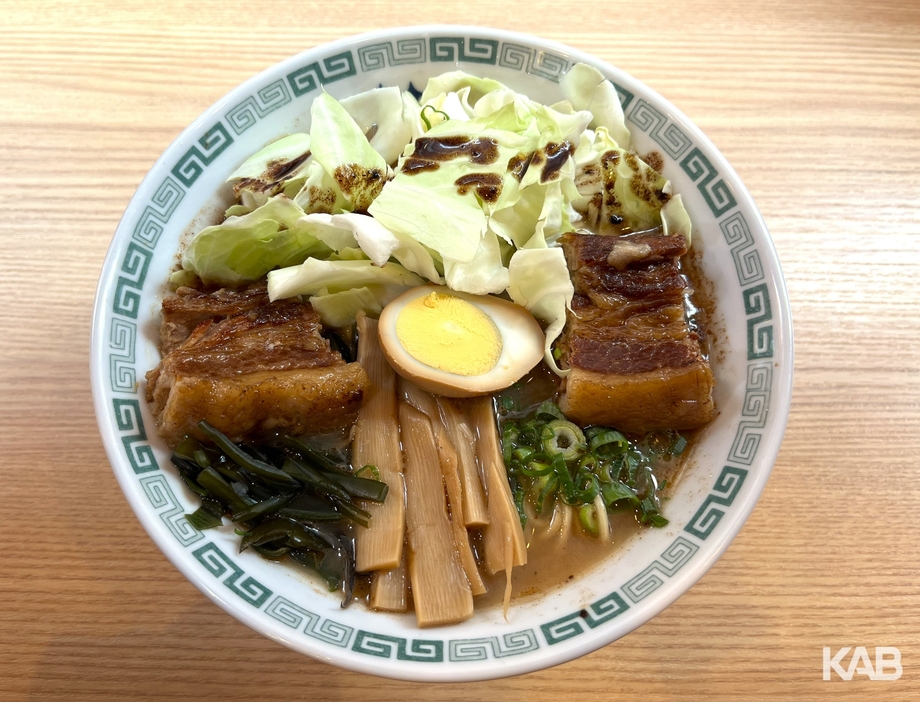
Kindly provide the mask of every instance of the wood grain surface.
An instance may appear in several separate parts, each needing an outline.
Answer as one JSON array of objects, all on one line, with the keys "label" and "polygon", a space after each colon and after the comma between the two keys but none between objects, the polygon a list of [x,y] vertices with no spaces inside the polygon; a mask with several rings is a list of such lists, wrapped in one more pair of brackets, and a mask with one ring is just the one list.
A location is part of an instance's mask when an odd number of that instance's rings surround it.
[{"label": "wood grain surface", "polygon": [[[920,700],[920,223],[920,10],[914,0],[764,0],[754,3],[695,0],[624,1],[597,4],[536,0],[279,3],[0,0],[0,296],[10,309],[0,342],[0,700],[252,700],[789,699]],[[214,606],[170,565],[135,520],[108,466],[93,414],[88,368],[91,313],[97,277],[118,220],[145,173],[178,133],[221,95],[271,64],[317,44],[376,28],[433,22],[478,24],[529,32],[569,44],[616,64],[669,98],[708,134],[742,176],[771,229],[788,284],[796,336],[795,388],[786,438],[772,477],[751,517],[722,559],[679,601],[634,633],[578,661],[518,678],[463,685],[412,685],[339,670],[294,653],[246,628]],[[898,681],[822,681],[823,646],[896,646],[902,654],[903,675]]]}]

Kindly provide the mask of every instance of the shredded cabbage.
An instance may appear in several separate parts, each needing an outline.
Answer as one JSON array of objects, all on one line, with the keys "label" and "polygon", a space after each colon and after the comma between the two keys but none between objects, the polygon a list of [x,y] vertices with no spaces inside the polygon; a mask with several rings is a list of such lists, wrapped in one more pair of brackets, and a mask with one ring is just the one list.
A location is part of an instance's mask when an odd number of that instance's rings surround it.
[{"label": "shredded cabbage", "polygon": [[[573,291],[563,253],[555,240],[582,225],[602,234],[661,227],[666,235],[691,236],[691,222],[679,196],[671,197],[671,183],[629,149],[630,137],[615,87],[596,68],[576,63],[559,82],[564,99],[552,106],[538,103],[495,80],[454,71],[430,79],[419,100],[395,87],[373,89],[339,102],[323,91],[312,103],[310,134],[293,134],[274,141],[245,161],[229,178],[241,201],[229,209],[226,222],[200,232],[183,256],[183,267],[206,281],[233,284],[268,274],[271,298],[307,295],[327,325],[348,325],[360,309],[375,316],[394,295],[411,286],[431,282],[474,294],[507,294],[546,324],[546,362],[562,376],[550,349],[563,328]],[[460,149],[452,154],[431,156],[434,148]]]}]

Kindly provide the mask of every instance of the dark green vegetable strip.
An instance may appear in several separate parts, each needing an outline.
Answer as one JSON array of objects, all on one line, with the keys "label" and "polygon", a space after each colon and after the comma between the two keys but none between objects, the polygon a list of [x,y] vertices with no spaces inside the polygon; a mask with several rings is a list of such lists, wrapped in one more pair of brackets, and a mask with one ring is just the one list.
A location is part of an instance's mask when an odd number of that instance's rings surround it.
[{"label": "dark green vegetable strip", "polygon": [[228,461],[219,461],[210,466],[205,466],[205,468],[209,467],[215,470],[228,480],[234,483],[242,483],[245,479],[240,470],[236,465]]},{"label": "dark green vegetable strip", "polygon": [[194,492],[203,497],[207,496],[209,493],[197,483],[195,479],[200,471],[200,467],[196,464],[173,453],[172,460],[173,464],[177,467],[179,475],[185,484]]},{"label": "dark green vegetable strip", "polygon": [[235,511],[231,517],[232,521],[237,522],[249,522],[256,518],[271,514],[275,512],[284,505],[288,503],[294,497],[293,493],[282,494],[278,495],[256,503],[244,509]]},{"label": "dark green vegetable strip", "polygon": [[344,519],[344,515],[336,510],[335,506],[330,500],[303,493],[298,494],[287,504],[279,510],[278,515],[292,518],[307,522],[314,521],[336,521]]},{"label": "dark green vegetable strip", "polygon": [[197,479],[198,484],[207,490],[213,497],[226,504],[234,511],[245,509],[251,505],[254,501],[243,498],[221,476],[214,468],[206,468],[199,475]]},{"label": "dark green vegetable strip", "polygon": [[207,436],[233,460],[242,467],[267,481],[278,484],[295,486],[299,485],[298,481],[283,471],[263,461],[252,457],[231,441],[222,433],[207,422],[203,420],[198,424],[198,429]]},{"label": "dark green vegetable strip", "polygon": [[188,523],[196,529],[201,530],[217,527],[222,525],[222,517],[224,510],[223,505],[211,498],[202,498],[202,504],[194,513],[185,515]]},{"label": "dark green vegetable strip", "polygon": [[349,502],[351,498],[346,490],[330,479],[329,474],[325,474],[300,459],[289,457],[282,466],[283,471],[297,478],[301,482],[325,494],[333,495]]},{"label": "dark green vegetable strip", "polygon": [[329,522],[340,521],[347,516],[331,508],[327,510],[310,510],[301,508],[283,507],[276,512],[277,516],[290,518],[305,522],[322,521]]},{"label": "dark green vegetable strip", "polygon": [[283,560],[284,556],[291,551],[290,547],[286,546],[255,545],[251,547],[264,558],[274,561],[279,561]]},{"label": "dark green vegetable strip", "polygon": [[370,514],[348,501],[334,498],[337,509],[343,514],[351,520],[363,527],[367,527],[370,519]]},{"label": "dark green vegetable strip", "polygon": [[301,439],[287,435],[282,437],[282,442],[285,447],[298,453],[305,459],[314,463],[321,469],[326,471],[339,473],[343,472],[344,466],[327,455],[309,446]]},{"label": "dark green vegetable strip", "polygon": [[211,514],[211,512],[202,508],[200,508],[193,513],[185,515],[187,522],[194,528],[200,531],[217,527],[222,525],[222,519]]},{"label": "dark green vegetable strip", "polygon": [[325,540],[318,535],[316,529],[291,519],[285,518],[276,518],[263,522],[244,534],[240,546],[241,553],[251,546],[264,544],[279,541],[292,548],[322,549],[327,546]]},{"label": "dark green vegetable strip", "polygon": [[344,475],[333,473],[326,473],[325,477],[336,484],[343,489],[352,497],[377,502],[383,502],[388,492],[388,485],[382,481],[363,478],[351,475]]},{"label": "dark green vegetable strip", "polygon": [[[356,577],[355,564],[356,560],[354,540],[341,534],[338,539],[342,556],[342,561],[339,567],[342,574],[342,579],[343,599],[341,605],[343,609],[347,607],[353,599],[356,582]],[[324,556],[324,562],[320,564],[321,568],[325,569],[326,565]]]}]

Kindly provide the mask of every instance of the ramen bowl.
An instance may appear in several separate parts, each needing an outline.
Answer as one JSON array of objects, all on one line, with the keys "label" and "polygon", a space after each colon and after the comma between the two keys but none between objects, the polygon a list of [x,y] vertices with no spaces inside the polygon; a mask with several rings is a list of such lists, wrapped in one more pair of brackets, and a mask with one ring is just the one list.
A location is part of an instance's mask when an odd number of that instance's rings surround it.
[{"label": "ramen bowl", "polygon": [[[115,233],[100,277],[94,315],[91,370],[96,415],[112,468],[137,518],[169,560],[214,603],[253,629],[297,651],[343,668],[409,680],[460,681],[515,675],[563,663],[608,644],[639,627],[689,589],[726,549],[753,509],[778,453],[789,409],[792,374],[792,331],[786,290],[771,238],[750,196],[729,164],[700,130],[666,100],[624,72],[575,49],[530,36],[480,28],[439,26],[396,29],[348,38],[305,51],[248,80],[209,108],[169,146],[137,189]],[[506,621],[500,606],[482,608],[463,624],[420,630],[413,615],[375,612],[357,603],[342,610],[339,598],[302,570],[265,561],[250,551],[240,553],[232,525],[204,531],[194,529],[184,516],[197,508],[196,498],[177,477],[145,401],[144,375],[160,361],[157,347],[160,304],[183,237],[216,220],[230,202],[225,180],[244,159],[278,136],[309,129],[310,105],[323,89],[338,99],[382,85],[418,91],[431,76],[458,69],[493,78],[547,105],[562,99],[559,78],[578,61],[597,67],[616,88],[637,153],[658,152],[674,192],[680,193],[694,224],[693,246],[714,307],[710,312],[718,416],[701,433],[663,510],[670,523],[664,528],[642,530],[600,564],[563,585],[513,601]]]}]

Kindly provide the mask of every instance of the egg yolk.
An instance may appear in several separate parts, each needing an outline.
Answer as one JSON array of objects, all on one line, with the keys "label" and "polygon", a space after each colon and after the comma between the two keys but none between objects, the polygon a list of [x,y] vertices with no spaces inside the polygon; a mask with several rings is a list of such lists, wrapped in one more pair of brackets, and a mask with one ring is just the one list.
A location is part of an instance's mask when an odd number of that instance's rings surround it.
[{"label": "egg yolk", "polygon": [[419,362],[446,372],[466,376],[476,376],[489,372],[497,363],[502,353],[502,339],[498,329],[490,317],[473,304],[451,295],[434,292],[426,296],[419,297],[406,304],[396,319],[396,336],[406,351]]}]

